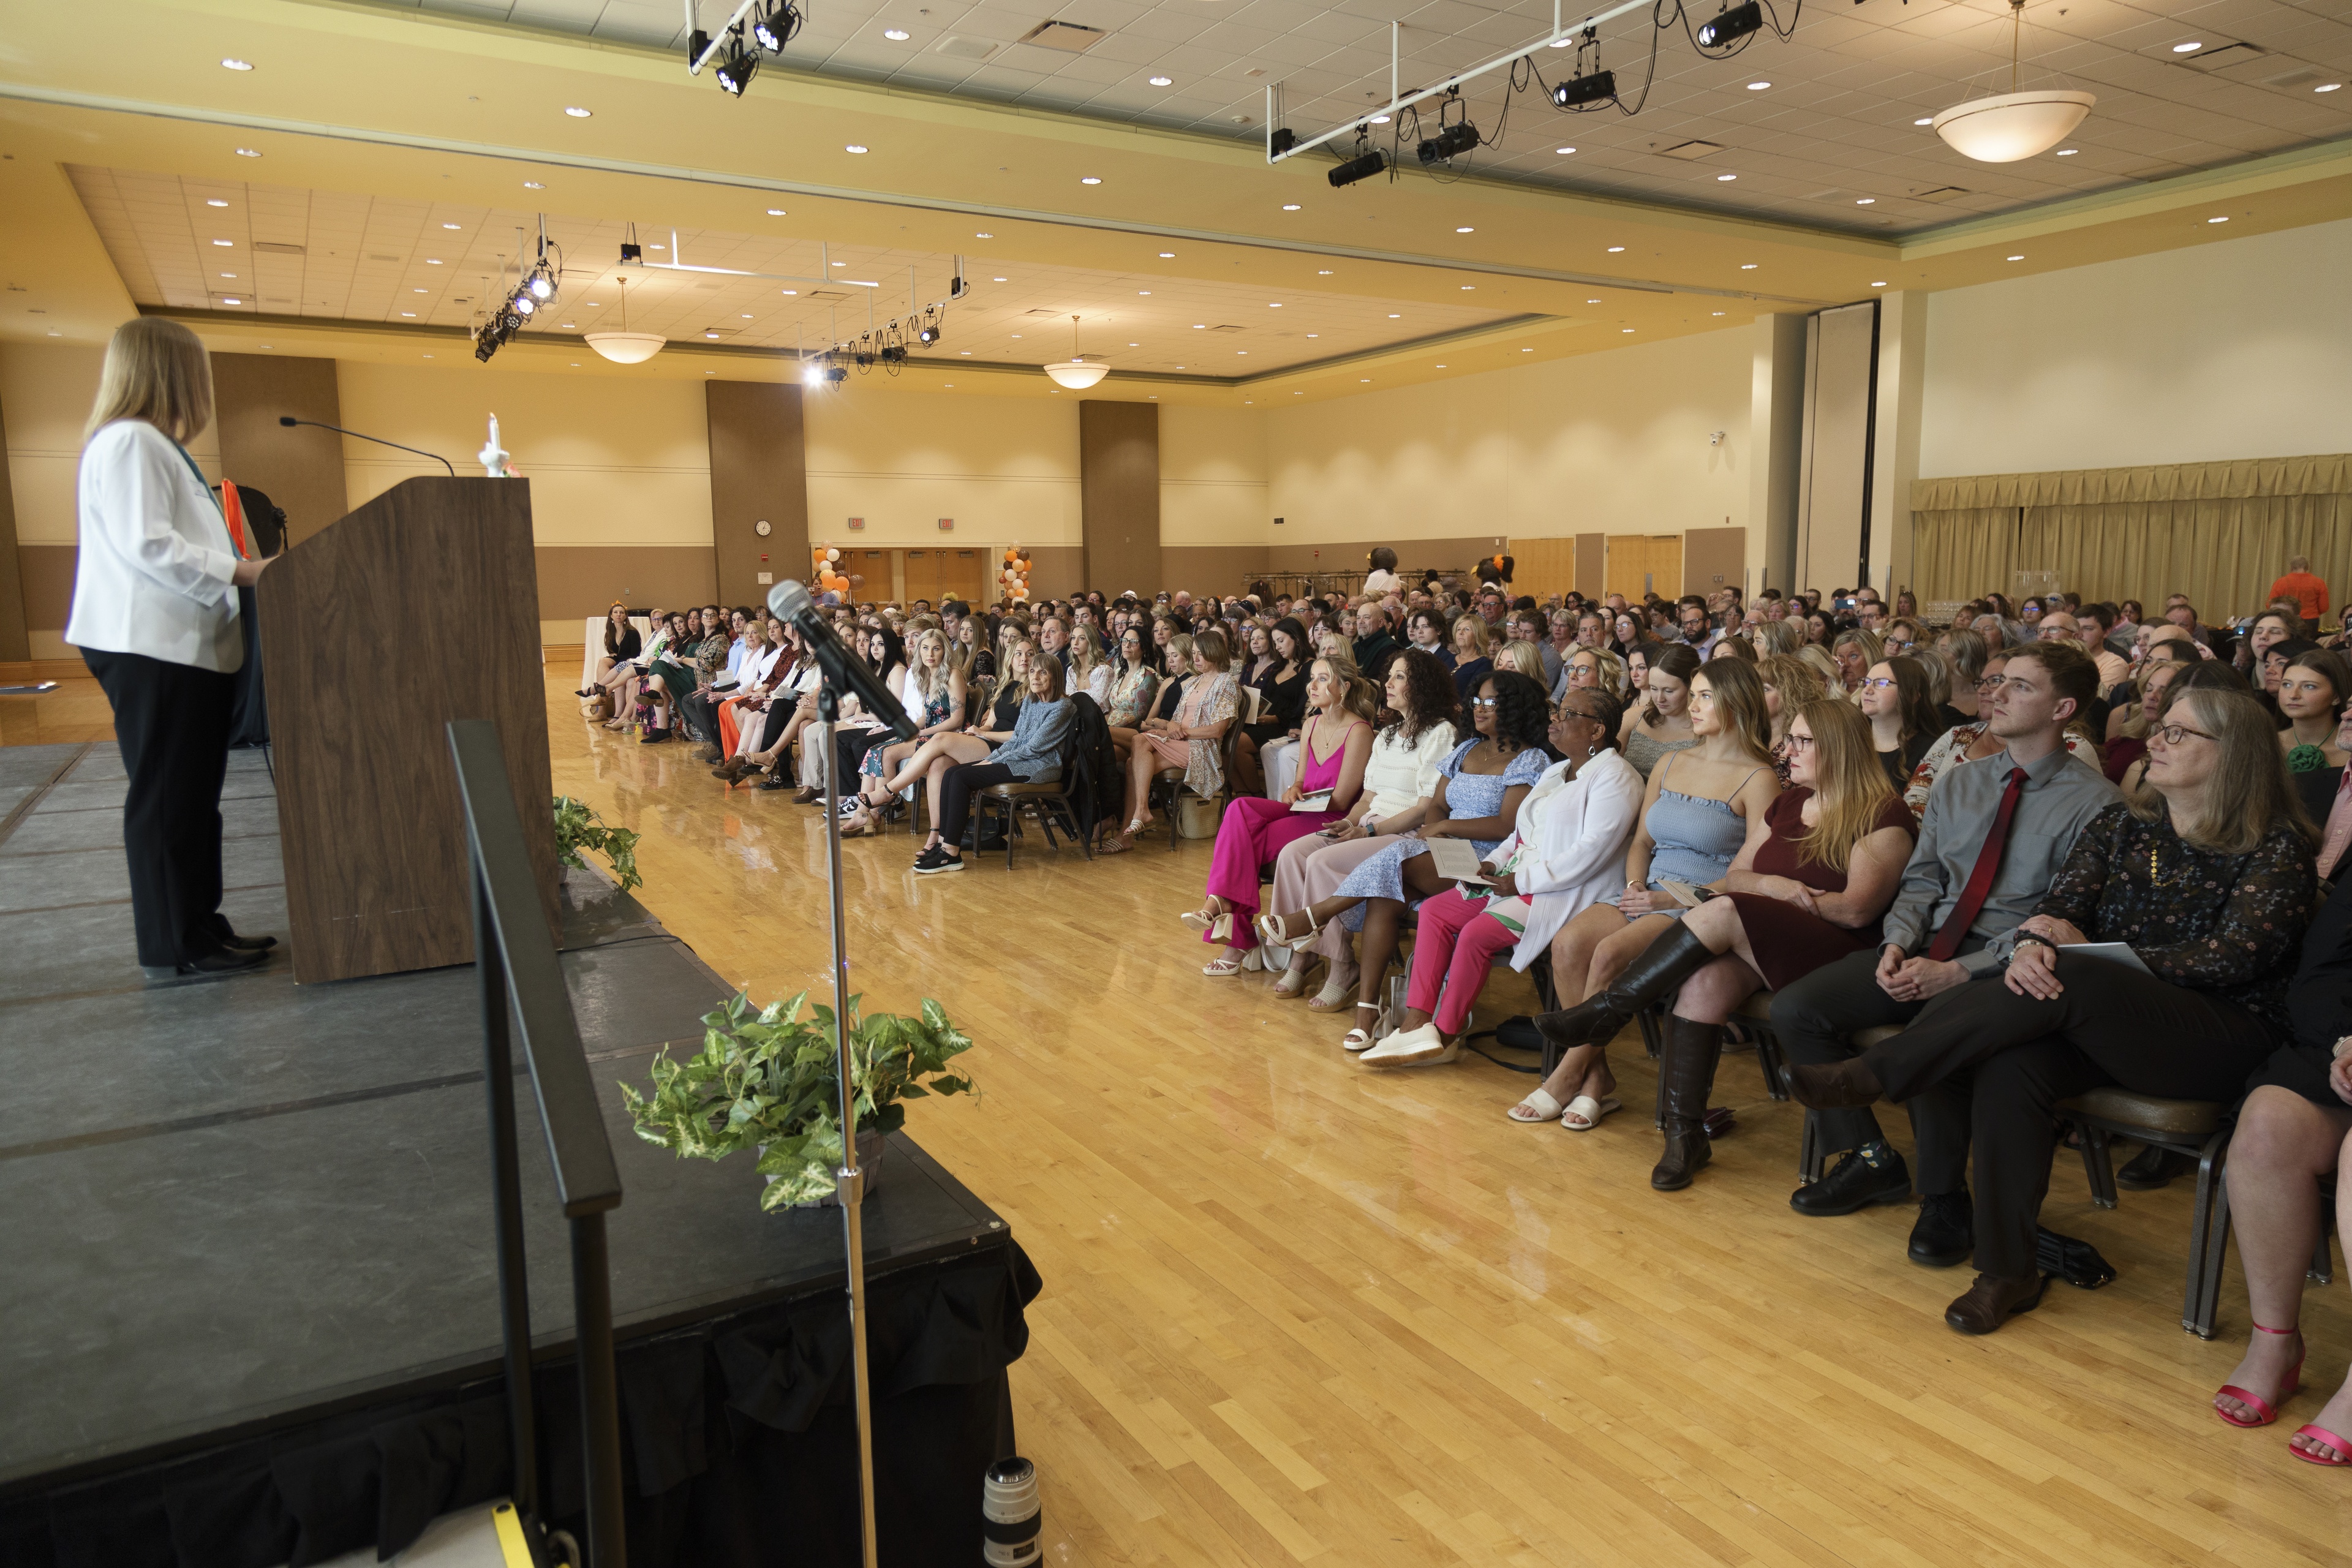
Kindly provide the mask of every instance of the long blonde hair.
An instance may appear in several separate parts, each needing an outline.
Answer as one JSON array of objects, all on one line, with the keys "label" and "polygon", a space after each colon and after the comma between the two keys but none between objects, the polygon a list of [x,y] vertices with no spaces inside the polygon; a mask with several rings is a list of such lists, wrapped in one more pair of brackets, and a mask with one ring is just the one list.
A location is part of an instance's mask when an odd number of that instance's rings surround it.
[{"label": "long blonde hair", "polygon": [[207,353],[198,337],[184,324],[161,317],[139,317],[119,326],[108,345],[95,403],[84,433],[85,443],[106,425],[126,418],[146,421],[183,446],[213,422],[215,408],[214,384]]},{"label": "long blonde hair", "polygon": [[1895,792],[1878,759],[1870,722],[1850,700],[1822,697],[1805,702],[1795,713],[1806,722],[1813,738],[1817,819],[1814,826],[1794,840],[1801,863],[1820,865],[1843,872],[1848,868],[1853,849],[1879,826],[1879,819]]},{"label": "long blonde hair", "polygon": [[1339,710],[1362,720],[1369,724],[1377,724],[1378,699],[1371,683],[1350,660],[1346,661],[1328,656],[1319,656],[1310,663],[1310,676],[1313,664],[1323,664],[1340,690]]},{"label": "long blonde hair", "polygon": [[1573,647],[1563,662],[1570,666],[1580,658],[1591,658],[1595,664],[1596,688],[1622,704],[1626,699],[1627,670],[1623,659],[1609,649],[1586,647]]},{"label": "long blonde hair", "polygon": [[[953,658],[954,650],[939,626],[931,625],[917,632],[908,652],[910,666],[915,672],[917,686],[927,700],[950,686],[957,672]],[[941,658],[935,673],[924,661],[924,652],[934,641],[940,645]]]},{"label": "long blonde hair", "polygon": [[1757,666],[1733,657],[1711,658],[1693,673],[1692,679],[1705,678],[1709,685],[1718,721],[1727,731],[1738,736],[1759,762],[1769,763],[1771,743],[1770,719]]},{"label": "long blonde hair", "polygon": [[[2205,686],[2180,687],[2177,676],[2163,721],[2178,724],[2184,708],[2221,750],[2221,758],[2207,788],[2204,813],[2196,835],[2181,834],[2183,841],[2200,851],[2234,856],[2251,853],[2282,822],[2292,826],[2314,847],[2322,836],[2304,807],[2287,771],[2274,725],[2266,710],[2246,692]],[[2164,821],[2168,816],[2162,795],[2148,784],[2142,767],[2137,784],[2126,797],[2126,808],[2141,822]]]},{"label": "long blonde hair", "polygon": [[1541,685],[1547,685],[1538,645],[1521,639],[1512,639],[1493,654],[1493,662],[1496,669],[1508,668],[1528,676]]},{"label": "long blonde hair", "polygon": [[1779,730],[1783,735],[1798,711],[1805,705],[1823,699],[1827,692],[1819,672],[1808,661],[1792,654],[1775,654],[1758,661],[1759,678],[1780,693]]}]

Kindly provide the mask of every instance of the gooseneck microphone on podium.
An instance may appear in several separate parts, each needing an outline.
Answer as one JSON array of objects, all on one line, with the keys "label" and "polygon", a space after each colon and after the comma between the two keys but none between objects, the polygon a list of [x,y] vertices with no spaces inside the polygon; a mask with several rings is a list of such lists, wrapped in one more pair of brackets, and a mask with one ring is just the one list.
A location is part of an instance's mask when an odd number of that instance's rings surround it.
[{"label": "gooseneck microphone on podium", "polygon": [[773,585],[766,602],[772,613],[794,626],[828,679],[856,697],[868,715],[888,723],[899,741],[914,740],[919,726],[866,662],[840,640],[801,582],[785,578]]},{"label": "gooseneck microphone on podium", "polygon": [[439,455],[341,427],[319,422],[281,416],[278,420],[281,426],[291,427],[302,426],[320,428],[429,458],[444,463],[452,478],[456,477],[455,468],[448,459]]}]

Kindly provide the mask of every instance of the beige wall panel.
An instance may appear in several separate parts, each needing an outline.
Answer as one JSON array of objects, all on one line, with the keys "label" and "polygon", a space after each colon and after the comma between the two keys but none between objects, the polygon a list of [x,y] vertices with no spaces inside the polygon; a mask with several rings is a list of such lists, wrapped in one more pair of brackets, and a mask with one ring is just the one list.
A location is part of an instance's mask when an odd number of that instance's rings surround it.
[{"label": "beige wall panel", "polygon": [[1726,587],[1743,588],[1747,536],[1745,529],[1689,530],[1685,533],[1682,565],[1683,591],[1706,595]]},{"label": "beige wall panel", "polygon": [[[906,546],[1079,545],[1082,538],[1077,400],[1019,399],[900,390],[877,374],[809,397],[804,405],[804,439],[809,484],[809,532],[812,542]],[[864,531],[852,535],[845,521],[853,515],[865,519]],[[940,516],[956,520],[951,536],[938,531]]]},{"label": "beige wall panel", "polygon": [[[474,455],[483,447],[491,412],[500,418],[502,442],[519,470],[531,480],[534,534],[539,544],[709,545],[713,540],[705,394],[699,383],[662,380],[614,383],[478,365],[413,368],[345,362],[340,365],[339,385],[345,426],[446,456],[461,474],[481,471]],[[352,508],[407,478],[443,471],[437,464],[348,438],[343,447]]]},{"label": "beige wall panel", "polygon": [[1161,579],[1160,489],[1159,411],[1154,404],[1088,400],[1080,405],[1083,512],[1085,527],[1083,571],[1088,587],[1114,593],[1113,584],[1134,587],[1139,592],[1157,592]]},{"label": "beige wall panel", "polygon": [[[19,544],[72,544],[77,541],[76,484],[83,427],[92,409],[103,359],[104,348],[79,344],[0,342],[0,407],[5,407],[8,478],[15,504]],[[208,478],[218,479],[216,430],[207,427],[189,446]]]},{"label": "beige wall panel", "polygon": [[1265,420],[1255,411],[1165,405],[1160,412],[1160,541],[1164,546],[1264,546],[1271,528],[1267,474]]},{"label": "beige wall panel", "polygon": [[2084,469],[2352,451],[2352,313],[2340,306],[2341,283],[2352,274],[2352,219],[1940,292],[1928,300],[1919,468],[1921,477]]},{"label": "beige wall panel", "polygon": [[[716,568],[721,595],[729,604],[763,603],[773,582],[787,577],[806,581],[810,569],[802,423],[803,387],[793,384],[736,382],[714,377],[705,383],[710,458],[710,495]],[[771,531],[763,538],[757,528],[763,521]]]},{"label": "beige wall panel", "polygon": [[[1267,546],[1244,544],[1163,545],[1161,552],[1162,585],[1171,591],[1182,588],[1199,596],[1213,593],[1219,596],[1245,593],[1250,584],[1268,573],[1271,552]],[[1146,595],[1152,591],[1139,584],[1123,583],[1105,587],[1108,594],[1132,587]]]}]

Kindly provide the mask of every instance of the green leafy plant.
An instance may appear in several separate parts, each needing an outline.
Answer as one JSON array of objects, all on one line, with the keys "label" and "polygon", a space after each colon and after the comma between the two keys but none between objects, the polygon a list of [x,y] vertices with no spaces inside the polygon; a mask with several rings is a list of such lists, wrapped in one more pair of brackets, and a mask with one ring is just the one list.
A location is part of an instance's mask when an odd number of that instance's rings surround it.
[{"label": "green leafy plant", "polygon": [[[814,1201],[832,1194],[843,1152],[833,1008],[819,1005],[804,1010],[805,992],[756,1009],[743,992],[704,1016],[705,1047],[680,1062],[661,1052],[652,1063],[650,1097],[624,1083],[621,1089],[640,1137],[686,1158],[718,1160],[742,1150],[762,1149],[755,1169],[773,1178],[761,1194],[763,1211]],[[860,1014],[861,996],[848,998],[848,1035],[858,1132],[893,1132],[905,1124],[905,1100],[973,1091],[972,1079],[948,1070],[950,1060],[972,1047],[935,1001],[925,999],[919,1016]]]},{"label": "green leafy plant", "polygon": [[606,826],[593,809],[577,798],[565,795],[553,797],[553,814],[560,859],[566,867],[583,868],[583,849],[598,851],[607,858],[624,893],[644,885],[635,862],[635,847],[641,837],[637,832]]}]

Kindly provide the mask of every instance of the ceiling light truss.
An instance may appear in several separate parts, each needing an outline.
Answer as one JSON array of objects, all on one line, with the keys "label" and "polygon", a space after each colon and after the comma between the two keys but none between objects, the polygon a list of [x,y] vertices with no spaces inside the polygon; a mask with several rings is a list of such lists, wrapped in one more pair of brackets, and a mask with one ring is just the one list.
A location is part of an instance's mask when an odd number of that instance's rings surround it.
[{"label": "ceiling light truss", "polygon": [[504,256],[500,256],[499,287],[493,295],[485,279],[484,298],[495,301],[485,310],[478,306],[478,318],[470,333],[478,361],[486,363],[538,315],[540,310],[559,301],[563,268],[563,251],[548,239],[544,214],[538,215],[539,232],[535,255],[527,264],[523,258],[523,231],[518,228],[517,278],[513,288],[506,287]]},{"label": "ceiling light truss", "polygon": [[866,331],[855,339],[837,339],[827,348],[814,353],[801,353],[804,382],[812,385],[844,380],[846,365],[865,374],[878,363],[888,375],[899,374],[910,353],[935,348],[944,342],[944,326],[950,306],[966,298],[971,289],[964,275],[963,256],[957,255],[947,295],[926,302],[920,301],[916,267],[908,267],[908,306],[906,315],[878,325],[874,321],[873,293],[866,295],[868,321]]},{"label": "ceiling light truss", "polygon": [[798,0],[740,0],[715,33],[704,33],[698,21],[699,0],[684,0],[688,75],[698,75],[715,59],[719,62],[715,75],[724,92],[740,98],[759,68],[763,53],[780,56],[803,27],[806,13]]},{"label": "ceiling light truss", "polygon": [[[1628,115],[1637,111],[1648,90],[1630,108],[1617,99],[1612,80],[1604,93],[1570,90],[1566,100],[1540,80],[1537,50],[1576,46],[1579,80],[1582,80],[1585,50],[1592,49],[1597,70],[1600,25],[1637,13],[1649,13],[1654,74],[1656,36],[1679,20],[1701,56],[1720,60],[1741,52],[1756,33],[1766,28],[1784,40],[1793,36],[1803,1],[1797,0],[1787,28],[1780,26],[1776,12],[1768,22],[1758,0],[1737,5],[1725,4],[1717,16],[1695,25],[1683,0],[1628,0],[1571,22],[1559,0],[1554,0],[1554,20],[1549,33],[1466,70],[1447,73],[1437,86],[1408,89],[1402,87],[1402,23],[1391,22],[1390,100],[1315,136],[1303,138],[1283,121],[1279,82],[1268,85],[1265,97],[1266,161],[1270,164],[1313,151],[1341,137],[1360,136],[1374,122],[1390,123],[1402,137],[1407,117],[1430,100],[1458,96],[1463,85],[1498,72],[1507,72],[1512,93],[1540,86],[1562,109],[1589,110],[1613,104]],[[1448,160],[1423,158],[1424,163]]]}]

